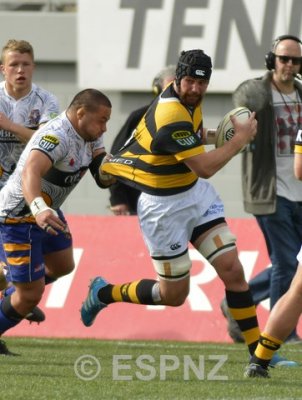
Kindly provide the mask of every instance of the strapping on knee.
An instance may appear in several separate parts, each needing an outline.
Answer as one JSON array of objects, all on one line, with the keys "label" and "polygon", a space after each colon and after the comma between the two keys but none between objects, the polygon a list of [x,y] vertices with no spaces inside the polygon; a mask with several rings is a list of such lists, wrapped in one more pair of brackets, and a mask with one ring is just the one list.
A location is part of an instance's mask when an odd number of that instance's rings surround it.
[{"label": "strapping on knee", "polygon": [[235,248],[236,246],[236,235],[232,234],[227,226],[220,226],[213,230],[208,235],[202,242],[197,249],[207,260],[211,263],[219,256]]},{"label": "strapping on knee", "polygon": [[190,259],[187,251],[183,254],[181,256],[169,259],[158,259],[152,258],[153,264],[156,271],[160,278],[164,280],[170,280],[174,281],[181,280],[189,276],[192,263]]}]

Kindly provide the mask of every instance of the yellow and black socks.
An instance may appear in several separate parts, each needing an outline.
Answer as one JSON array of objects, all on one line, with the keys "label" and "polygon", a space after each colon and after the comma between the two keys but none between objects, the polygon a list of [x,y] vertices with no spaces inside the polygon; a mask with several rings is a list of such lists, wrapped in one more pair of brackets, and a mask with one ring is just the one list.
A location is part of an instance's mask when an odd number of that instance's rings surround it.
[{"label": "yellow and black socks", "polygon": [[261,365],[263,368],[267,368],[269,366],[270,362],[273,357],[274,353],[278,350],[283,342],[279,339],[275,338],[264,332],[260,334],[260,337],[259,342],[254,354],[249,362],[254,363]]},{"label": "yellow and black socks", "polygon": [[252,356],[256,349],[260,335],[260,332],[257,319],[256,310],[250,290],[242,292],[238,292],[230,291],[226,290],[226,297],[230,313],[235,320],[238,324],[249,350],[249,351]]},{"label": "yellow and black socks", "polygon": [[118,285],[109,284],[99,290],[98,295],[100,301],[105,304],[108,304],[116,302],[125,302],[130,303],[151,305],[160,304],[161,297],[160,296],[159,286],[159,282],[155,280],[144,279],[140,280]]}]

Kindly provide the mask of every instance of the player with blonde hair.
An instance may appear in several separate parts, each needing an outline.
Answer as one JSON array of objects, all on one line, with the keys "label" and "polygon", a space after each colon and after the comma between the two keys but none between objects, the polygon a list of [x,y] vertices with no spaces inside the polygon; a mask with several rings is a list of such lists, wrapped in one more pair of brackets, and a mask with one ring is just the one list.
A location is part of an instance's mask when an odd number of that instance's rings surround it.
[{"label": "player with blonde hair", "polygon": [[[58,99],[51,93],[33,83],[33,75],[35,67],[33,46],[27,41],[23,40],[10,39],[3,47],[1,53],[1,69],[4,79],[0,84],[0,190],[5,185],[8,179],[15,169],[20,156],[30,138],[36,130],[55,116],[60,113]],[[14,289],[6,280],[5,271],[2,265],[0,268],[0,288],[5,296],[10,294]],[[26,318],[30,321],[39,322],[44,321],[45,315],[39,308],[35,307]],[[0,352],[5,351],[5,347],[0,345]]]}]

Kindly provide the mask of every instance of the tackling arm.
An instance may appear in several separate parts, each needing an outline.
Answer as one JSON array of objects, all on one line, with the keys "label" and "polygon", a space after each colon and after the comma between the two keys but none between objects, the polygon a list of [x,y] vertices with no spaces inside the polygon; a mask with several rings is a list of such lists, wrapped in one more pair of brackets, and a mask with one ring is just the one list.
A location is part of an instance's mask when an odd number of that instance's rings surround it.
[{"label": "tackling arm", "polygon": [[107,152],[102,152],[96,155],[95,155],[92,161],[89,166],[90,171],[97,185],[101,188],[107,188],[116,182],[116,180],[112,175],[102,171],[102,167],[103,163],[107,161],[111,156],[112,155],[105,153]]},{"label": "tackling arm", "polygon": [[51,167],[52,166],[52,162],[48,156],[39,150],[32,150],[24,166],[22,173],[22,189],[25,200],[30,207],[32,213],[36,220],[36,222],[41,228],[47,230],[49,234],[57,235],[57,230],[61,230],[64,231],[65,225],[58,217],[56,211],[48,206],[42,196],[41,189],[41,182],[42,178]]}]

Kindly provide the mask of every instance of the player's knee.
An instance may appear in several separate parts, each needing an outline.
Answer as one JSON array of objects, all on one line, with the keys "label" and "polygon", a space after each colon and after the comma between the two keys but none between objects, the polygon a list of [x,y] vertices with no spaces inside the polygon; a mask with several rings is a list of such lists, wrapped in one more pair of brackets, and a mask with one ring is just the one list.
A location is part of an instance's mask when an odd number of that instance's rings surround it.
[{"label": "player's knee", "polygon": [[161,279],[169,281],[174,282],[184,279],[189,275],[192,264],[187,251],[181,255],[174,258],[167,259],[167,258],[161,259],[163,258],[152,258],[153,264],[156,271],[158,275]]},{"label": "player's knee", "polygon": [[238,258],[236,253],[231,253],[231,252],[223,256],[219,259],[217,258],[213,263],[213,264],[218,271],[224,275],[228,276],[233,279],[240,280],[244,279],[244,274],[243,267],[239,259]]},{"label": "player's knee", "polygon": [[[223,225],[218,227],[210,232],[204,239],[197,248],[197,249],[212,265],[214,260],[215,260],[222,255],[224,255],[232,250],[236,249],[236,237],[232,234],[227,226]],[[229,267],[226,262],[226,268],[231,270],[233,267],[232,263],[229,263]]]},{"label": "player's knee", "polygon": [[189,257],[188,252],[186,253],[174,258],[168,259],[153,259],[153,263],[157,273],[161,280],[167,284],[161,285],[161,295],[162,303],[169,306],[176,307],[181,306],[185,301],[189,293],[189,287],[188,278],[190,274],[190,270],[192,263]]},{"label": "player's knee", "polygon": [[216,270],[217,271],[227,290],[242,291],[248,290],[248,285],[245,278],[243,268],[238,258],[230,265],[228,263],[228,268],[225,268],[225,265],[223,264],[215,266]]}]

